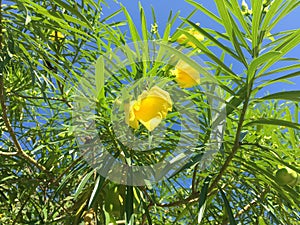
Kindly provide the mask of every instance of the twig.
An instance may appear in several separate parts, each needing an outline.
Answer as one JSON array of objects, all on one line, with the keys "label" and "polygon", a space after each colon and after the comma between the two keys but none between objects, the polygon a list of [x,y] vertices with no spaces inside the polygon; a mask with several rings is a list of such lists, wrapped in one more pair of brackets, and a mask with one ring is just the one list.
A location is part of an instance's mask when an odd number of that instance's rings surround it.
[{"label": "twig", "polygon": [[240,136],[242,129],[243,124],[248,106],[250,96],[250,92],[246,97],[245,99],[239,120],[234,143],[232,150],[230,154],[227,158],[221,169],[219,173],[212,183],[208,190],[208,194],[209,193],[216,187],[218,183],[221,179],[223,175],[230,163],[240,146]]},{"label": "twig", "polygon": [[[27,99],[44,99],[44,97],[40,96],[27,96],[19,94],[15,92],[13,92],[13,94],[19,97]],[[70,108],[72,108],[72,106],[68,104],[71,102],[64,98],[60,99],[62,98],[48,97],[47,96],[47,100],[58,101],[64,102],[67,103]]]},{"label": "twig", "polygon": [[0,102],[2,110],[2,115],[4,123],[11,137],[12,141],[15,146],[17,151],[17,155],[21,157],[38,168],[40,170],[47,173],[48,174],[49,173],[45,167],[37,162],[37,161],[26,153],[22,148],[13,130],[9,120],[7,116],[7,108],[5,102],[5,93],[3,81],[3,74],[1,74],[0,77]]},{"label": "twig", "polygon": [[156,203],[156,206],[163,207],[170,207],[179,206],[184,204],[188,204],[197,202],[199,198],[199,193],[194,193],[192,194],[188,197],[184,199],[176,201],[169,203],[162,204],[160,203]]},{"label": "twig", "polygon": [[[263,190],[261,194],[256,198],[250,202],[250,203],[246,205],[240,210],[235,214],[234,218],[238,218],[240,216],[244,213],[251,209],[251,207],[257,205],[255,204],[261,203],[262,200],[266,194],[269,190],[269,188],[268,188],[264,190]],[[227,217],[227,219],[223,221],[222,225],[226,225],[227,224],[229,219]]]},{"label": "twig", "polygon": [[0,151],[0,155],[5,156],[14,156],[18,154],[18,152],[6,152]]},{"label": "twig", "polygon": [[0,51],[2,54],[2,41],[3,37],[1,36],[3,35],[2,28],[3,30],[2,23],[2,0],[0,0]]}]

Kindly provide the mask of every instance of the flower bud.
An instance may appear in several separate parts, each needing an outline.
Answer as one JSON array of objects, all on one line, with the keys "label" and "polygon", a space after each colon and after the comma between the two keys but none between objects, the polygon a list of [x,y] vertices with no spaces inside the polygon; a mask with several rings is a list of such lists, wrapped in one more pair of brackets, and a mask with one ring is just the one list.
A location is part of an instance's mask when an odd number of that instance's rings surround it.
[{"label": "flower bud", "polygon": [[277,170],[275,175],[276,179],[276,182],[280,185],[286,185],[295,186],[299,181],[299,175],[293,170],[287,167],[284,167]]},{"label": "flower bud", "polygon": [[249,8],[248,7],[247,2],[246,4],[245,0],[243,0],[241,6],[242,12],[247,12]]}]

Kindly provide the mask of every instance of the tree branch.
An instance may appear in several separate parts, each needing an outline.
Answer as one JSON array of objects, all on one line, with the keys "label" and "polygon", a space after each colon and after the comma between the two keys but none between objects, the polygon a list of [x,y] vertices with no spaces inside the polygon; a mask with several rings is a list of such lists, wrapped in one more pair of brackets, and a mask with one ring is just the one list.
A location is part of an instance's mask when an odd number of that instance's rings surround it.
[{"label": "tree branch", "polygon": [[233,158],[240,146],[240,136],[242,129],[243,124],[248,106],[250,95],[250,93],[246,95],[246,97],[243,106],[239,120],[237,130],[236,132],[234,144],[231,152],[227,158],[221,169],[219,173],[212,183],[208,190],[208,194],[209,193],[216,187],[218,183],[221,179],[223,175]]},{"label": "tree branch", "polygon": [[2,42],[3,38],[2,35],[3,35],[2,28],[3,30],[2,21],[2,0],[0,0],[0,53],[2,53]]},{"label": "tree branch", "polygon": [[37,162],[37,161],[26,153],[22,148],[13,130],[8,117],[7,116],[7,108],[5,102],[5,93],[3,80],[3,75],[1,72],[0,79],[0,103],[2,110],[2,115],[4,123],[11,137],[13,143],[16,148],[17,152],[17,154],[14,154],[21,157],[38,168],[40,170],[44,172],[49,173],[45,167]]},{"label": "tree branch", "polygon": [[[68,100],[64,98],[63,98],[47,97],[47,100],[58,101],[59,101],[66,103],[71,109],[72,107],[72,106]],[[15,92],[11,92],[15,95],[22,98],[29,99],[44,99],[44,97],[38,96],[29,96],[23,95]]]},{"label": "tree branch", "polygon": [[18,152],[6,152],[0,151],[0,155],[3,156],[14,156],[18,154]]}]

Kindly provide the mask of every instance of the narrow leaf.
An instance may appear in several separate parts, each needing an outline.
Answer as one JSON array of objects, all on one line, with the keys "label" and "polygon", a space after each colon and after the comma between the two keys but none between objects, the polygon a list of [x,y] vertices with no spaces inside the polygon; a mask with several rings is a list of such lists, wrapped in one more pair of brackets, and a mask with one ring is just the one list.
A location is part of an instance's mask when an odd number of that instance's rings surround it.
[{"label": "narrow leaf", "polygon": [[133,186],[127,186],[126,189],[125,206],[125,212],[126,224],[133,224],[133,201],[134,197],[133,190]]},{"label": "narrow leaf", "polygon": [[219,190],[221,194],[222,199],[223,199],[226,211],[229,219],[230,225],[236,225],[236,222],[233,215],[232,210],[230,206],[229,201],[227,199],[225,194],[221,188],[219,188]]},{"label": "narrow leaf", "polygon": [[284,92],[279,92],[265,96],[261,98],[262,100],[269,99],[280,99],[285,100],[300,101],[300,91],[288,91]]},{"label": "narrow leaf", "polygon": [[212,178],[212,176],[210,175],[205,178],[200,194],[199,199],[199,207],[198,220],[198,224],[200,224],[203,218],[206,206],[207,200],[207,195],[210,182]]},{"label": "narrow leaf", "polygon": [[280,52],[275,51],[271,51],[264,54],[255,59],[250,63],[248,73],[248,82],[252,81],[252,79],[254,79],[255,74],[258,69],[262,64],[266,63],[271,60],[276,56],[280,55]]},{"label": "narrow leaf", "polygon": [[263,118],[261,119],[255,120],[248,123],[243,126],[247,127],[245,126],[261,125],[261,124],[266,125],[284,126],[293,128],[298,129],[300,129],[300,124],[299,124],[292,122],[284,120],[275,119],[269,118]]},{"label": "narrow leaf", "polygon": [[210,11],[206,8],[200,4],[192,0],[184,0],[187,2],[195,7],[195,8],[204,13],[212,19],[216,21],[218,23],[222,25],[223,25],[223,21],[212,12]]},{"label": "narrow leaf", "polygon": [[99,175],[96,180],[95,183],[95,185],[89,200],[88,207],[88,208],[92,208],[94,203],[96,199],[99,195],[99,194],[102,189],[103,185],[105,181],[105,178]]},{"label": "narrow leaf", "polygon": [[83,189],[86,184],[92,175],[94,174],[94,170],[91,171],[85,175],[79,184],[75,192],[74,198],[76,199],[82,192]]}]

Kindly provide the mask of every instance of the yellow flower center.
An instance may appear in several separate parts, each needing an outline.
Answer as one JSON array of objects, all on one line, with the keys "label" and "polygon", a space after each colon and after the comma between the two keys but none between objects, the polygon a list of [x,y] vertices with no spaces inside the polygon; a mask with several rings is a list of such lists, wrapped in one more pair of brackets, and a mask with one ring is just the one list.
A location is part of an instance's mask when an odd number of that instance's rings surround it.
[{"label": "yellow flower center", "polygon": [[163,99],[159,97],[148,97],[144,99],[139,103],[136,103],[134,106],[135,115],[138,120],[148,121],[154,118],[155,117],[165,118],[166,114],[166,109],[168,108],[169,104]]},{"label": "yellow flower center", "polygon": [[136,129],[138,128],[138,122],[140,122],[150,131],[154,130],[167,115],[168,111],[172,111],[172,102],[169,93],[154,85],[149,91],[145,91],[139,96],[137,101],[132,101],[129,105],[125,106],[126,123],[130,126]]}]

